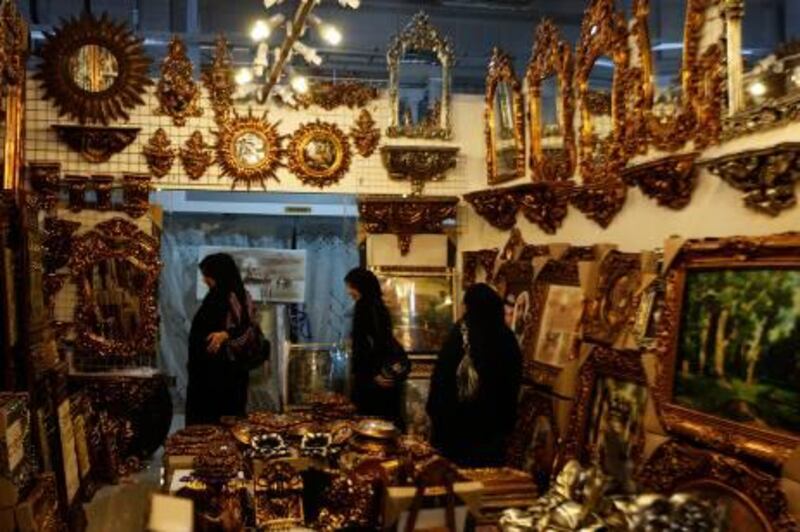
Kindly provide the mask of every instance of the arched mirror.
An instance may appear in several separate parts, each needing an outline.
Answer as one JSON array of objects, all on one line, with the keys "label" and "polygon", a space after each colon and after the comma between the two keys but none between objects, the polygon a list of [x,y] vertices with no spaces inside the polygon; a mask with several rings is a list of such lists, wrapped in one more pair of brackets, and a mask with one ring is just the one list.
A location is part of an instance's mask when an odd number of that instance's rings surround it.
[{"label": "arched mirror", "polygon": [[390,125],[387,131],[388,137],[400,137],[438,139],[449,139],[451,135],[450,110],[451,88],[451,70],[454,58],[452,46],[449,40],[441,36],[438,31],[431,23],[427,14],[420,11],[403,31],[392,39],[387,56],[389,71],[389,85],[391,113]]},{"label": "arched mirror", "polygon": [[78,300],[75,313],[76,344],[80,352],[95,356],[129,357],[154,353],[158,322],[156,304],[156,291],[160,265],[158,244],[153,238],[140,231],[136,225],[119,218],[115,218],[98,225],[91,231],[75,239],[68,265],[77,288]]},{"label": "arched mirror", "polygon": [[531,141],[530,158],[534,181],[545,182],[567,180],[573,175],[577,158],[575,145],[574,120],[574,98],[572,86],[574,67],[573,55],[570,46],[561,38],[559,30],[552,21],[545,19],[538,27],[531,61],[528,66],[527,79],[529,100]]},{"label": "arched mirror", "polygon": [[628,37],[624,17],[614,9],[613,0],[594,0],[587,10],[582,23],[581,35],[577,50],[577,64],[576,77],[581,124],[580,135],[580,171],[583,183],[590,183],[609,180],[619,180],[619,173],[627,160],[623,144],[625,132],[625,82],[629,64]]},{"label": "arched mirror", "polygon": [[485,119],[487,175],[490,184],[500,183],[524,176],[525,170],[525,142],[523,109],[521,85],[514,71],[511,57],[495,47],[489,63],[486,81]]},{"label": "arched mirror", "polygon": [[630,133],[640,140],[638,146],[628,146],[634,150],[645,151],[648,143],[660,150],[675,151],[681,148],[690,140],[695,139],[695,145],[708,144],[708,131],[718,129],[719,116],[705,112],[710,94],[705,88],[705,79],[720,66],[708,63],[709,46],[701,49],[709,8],[715,4],[714,0],[621,0],[632,19],[631,32],[640,59],[638,69],[640,76],[631,78],[633,85],[627,95],[631,116],[628,124],[638,124],[638,130]]}]

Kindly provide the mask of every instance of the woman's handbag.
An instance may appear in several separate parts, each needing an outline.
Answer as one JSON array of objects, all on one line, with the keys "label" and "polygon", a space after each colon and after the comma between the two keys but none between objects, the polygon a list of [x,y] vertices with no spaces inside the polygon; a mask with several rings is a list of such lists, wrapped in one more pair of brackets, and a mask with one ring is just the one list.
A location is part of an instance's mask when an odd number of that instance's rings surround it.
[{"label": "woman's handbag", "polygon": [[227,345],[230,359],[240,368],[247,371],[251,371],[258,368],[270,358],[271,345],[264,335],[259,326],[251,322],[245,329],[242,335],[235,338],[229,338]]},{"label": "woman's handbag", "polygon": [[479,387],[479,375],[476,369],[472,358],[467,325],[462,321],[460,327],[462,337],[463,357],[459,364],[456,372],[456,376],[458,396],[460,402],[470,402],[476,397]]},{"label": "woman's handbag", "polygon": [[387,362],[381,367],[381,376],[391,380],[397,384],[406,380],[411,370],[411,364],[406,352],[402,345],[392,336],[389,347],[390,353]]}]

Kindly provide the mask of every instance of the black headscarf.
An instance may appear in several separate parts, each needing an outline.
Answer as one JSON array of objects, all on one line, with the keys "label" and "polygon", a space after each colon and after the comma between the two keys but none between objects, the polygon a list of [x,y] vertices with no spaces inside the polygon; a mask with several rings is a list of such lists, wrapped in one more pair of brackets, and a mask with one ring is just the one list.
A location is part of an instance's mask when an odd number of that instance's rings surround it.
[{"label": "black headscarf", "polygon": [[201,262],[199,267],[204,276],[211,278],[215,281],[215,285],[210,291],[209,296],[223,298],[226,302],[230,294],[234,294],[240,303],[245,318],[247,317],[248,309],[245,288],[238,268],[234,260],[229,254],[221,253],[216,253],[206,256]]},{"label": "black headscarf", "polygon": [[379,335],[381,341],[390,337],[392,328],[390,314],[384,302],[380,282],[374,273],[368,269],[359,267],[351,270],[345,277],[345,282],[356,290],[361,295],[355,305],[353,329],[353,334],[356,335],[366,327]]},{"label": "black headscarf", "polygon": [[480,364],[482,360],[488,358],[507,327],[504,320],[504,304],[502,299],[488,284],[478,283],[470,286],[465,292],[464,301],[466,308],[464,317],[469,333],[469,339],[471,347],[471,354],[476,363]]}]

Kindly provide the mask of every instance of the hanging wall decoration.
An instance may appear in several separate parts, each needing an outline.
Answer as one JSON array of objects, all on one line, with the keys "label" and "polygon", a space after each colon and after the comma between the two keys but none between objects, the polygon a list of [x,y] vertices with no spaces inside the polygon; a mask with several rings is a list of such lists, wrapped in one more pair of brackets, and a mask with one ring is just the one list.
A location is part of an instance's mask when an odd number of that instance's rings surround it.
[{"label": "hanging wall decoration", "polygon": [[326,110],[330,111],[343,106],[353,109],[363,107],[379,97],[379,92],[376,88],[356,81],[331,82],[324,81],[312,83],[307,93],[295,95],[295,107],[299,109],[305,109],[311,106],[316,105]]},{"label": "hanging wall decoration", "polygon": [[17,85],[23,80],[28,50],[28,43],[27,26],[14,1],[6,0],[0,6],[0,81],[9,85]]},{"label": "hanging wall decoration", "polygon": [[101,123],[105,125],[112,121],[129,119],[129,113],[132,108],[143,103],[143,96],[146,87],[152,84],[148,71],[151,61],[145,53],[142,41],[133,34],[124,23],[113,22],[105,13],[98,19],[85,11],[79,18],[70,18],[52,32],[45,34],[45,41],[39,53],[42,59],[39,69],[34,77],[41,82],[45,98],[53,100],[60,116],[68,115],[81,123]]},{"label": "hanging wall decoration", "polygon": [[525,176],[525,135],[523,106],[521,85],[515,73],[511,56],[495,47],[490,60],[486,80],[485,107],[484,111],[487,176],[489,184],[496,184]]},{"label": "hanging wall decoration", "polygon": [[233,108],[233,96],[236,90],[231,54],[228,45],[228,41],[221,35],[215,40],[215,50],[212,63],[202,71],[202,80],[209,94],[209,98],[214,112],[215,122],[220,124],[229,118]]},{"label": "hanging wall decoration", "polygon": [[61,175],[61,163],[53,161],[32,161],[28,163],[28,174],[31,185],[37,195],[39,208],[47,211],[56,207],[58,200],[59,186],[59,182]]},{"label": "hanging wall decoration", "polygon": [[143,148],[143,153],[146,159],[149,170],[155,176],[159,178],[163,177],[168,174],[173,164],[176,154],[166,133],[163,128],[158,128]]},{"label": "hanging wall decoration", "polygon": [[672,155],[625,168],[622,173],[622,180],[630,186],[638,186],[645,196],[655,199],[659,205],[675,210],[679,210],[685,208],[689,203],[697,181],[697,170],[695,162],[699,152],[684,153]]},{"label": "hanging wall decoration", "polygon": [[353,140],[356,150],[362,157],[367,158],[373,154],[377,147],[381,138],[381,134],[372,116],[368,110],[364,109],[359,115],[354,127],[351,128],[350,135]]},{"label": "hanging wall decoration", "polygon": [[447,172],[456,167],[459,148],[452,146],[428,146],[424,145],[404,146],[393,145],[381,147],[381,153],[384,166],[387,170],[391,179],[411,182],[412,195],[421,195],[424,190],[426,183],[444,180]]},{"label": "hanging wall decoration", "polygon": [[151,176],[144,174],[127,174],[123,176],[123,203],[122,210],[135,219],[144,215],[149,209],[149,199]]},{"label": "hanging wall decoration", "polygon": [[199,179],[204,175],[208,168],[213,162],[213,156],[200,131],[194,131],[183,147],[180,150],[180,157],[183,167],[190,179],[195,180]]},{"label": "hanging wall decoration", "polygon": [[141,128],[123,127],[99,127],[75,125],[52,125],[58,136],[69,148],[78,153],[86,160],[92,163],[102,163],[108,161],[112,156],[121,152],[129,146],[136,138]]},{"label": "hanging wall decoration", "polygon": [[156,90],[159,106],[156,110],[156,114],[171,116],[175,126],[184,126],[188,117],[198,117],[202,115],[202,109],[199,105],[200,101],[200,90],[193,78],[193,65],[188,57],[186,44],[178,36],[173,36],[168,46],[167,53],[161,65],[161,77],[158,82]]},{"label": "hanging wall decoration", "polygon": [[285,153],[283,146],[285,137],[278,133],[279,122],[273,124],[268,121],[266,111],[260,118],[253,115],[251,109],[247,115],[239,115],[234,112],[232,117],[224,123],[220,123],[220,130],[213,133],[217,136],[216,153],[216,160],[220,167],[222,176],[230,176],[233,180],[232,189],[241,182],[249,189],[256,183],[266,190],[266,181],[270,179],[279,181],[276,175],[278,168],[285,167],[283,160]]},{"label": "hanging wall decoration", "polygon": [[350,168],[351,156],[349,141],[342,131],[334,124],[317,120],[313,123],[304,124],[293,134],[289,147],[289,155],[288,164],[291,171],[305,184],[322,188],[339,182],[345,175]]}]

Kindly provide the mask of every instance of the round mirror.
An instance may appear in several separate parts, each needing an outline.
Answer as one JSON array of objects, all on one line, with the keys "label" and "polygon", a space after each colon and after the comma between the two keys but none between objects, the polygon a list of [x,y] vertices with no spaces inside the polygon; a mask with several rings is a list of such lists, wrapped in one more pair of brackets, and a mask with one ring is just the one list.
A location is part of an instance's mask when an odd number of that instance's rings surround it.
[{"label": "round mirror", "polygon": [[330,138],[313,137],[305,146],[303,151],[306,164],[311,170],[319,172],[326,172],[332,169],[336,163],[337,155],[337,148],[334,142]]},{"label": "round mirror", "polygon": [[82,90],[93,93],[103,92],[111,88],[115,83],[119,75],[117,59],[110,50],[100,45],[91,44],[80,47],[69,59],[69,73],[74,83]]},{"label": "round mirror", "polygon": [[249,167],[259,166],[267,157],[267,146],[266,139],[262,136],[254,132],[245,132],[234,139],[234,149],[235,155],[240,164]]},{"label": "round mirror", "polygon": [[141,303],[140,294],[147,284],[147,273],[128,260],[114,258],[100,261],[93,266],[89,275],[86,279],[92,310],[90,317],[89,330],[94,334],[105,339],[126,342],[135,341],[141,326]]}]

